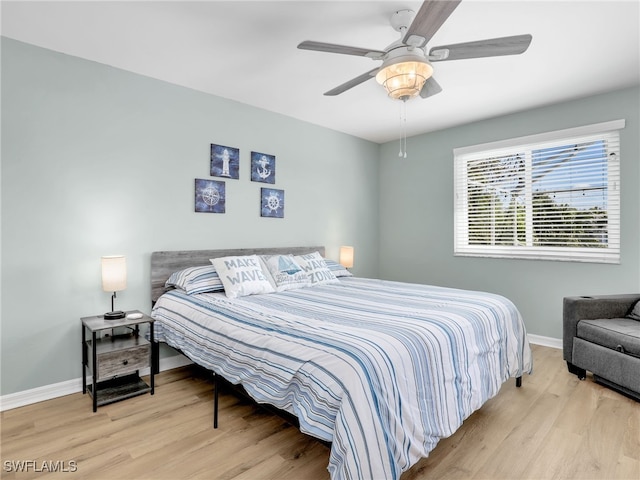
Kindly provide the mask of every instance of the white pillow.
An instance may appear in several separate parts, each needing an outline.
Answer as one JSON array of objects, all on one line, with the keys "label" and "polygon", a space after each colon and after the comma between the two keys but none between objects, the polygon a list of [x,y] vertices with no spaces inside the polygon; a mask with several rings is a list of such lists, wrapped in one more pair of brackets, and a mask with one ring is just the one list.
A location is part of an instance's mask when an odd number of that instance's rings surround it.
[{"label": "white pillow", "polygon": [[341,264],[333,260],[325,258],[325,262],[327,266],[333,274],[337,277],[350,277],[354,275]]},{"label": "white pillow", "polygon": [[317,285],[335,283],[340,283],[340,282],[331,271],[328,267],[320,253],[316,251],[310,254],[307,254],[294,257],[295,259],[301,266],[306,273],[312,285]]},{"label": "white pillow", "polygon": [[287,255],[263,255],[261,258],[266,266],[274,282],[276,289],[278,292],[310,286],[310,281],[306,273],[302,268],[295,260],[292,254]]},{"label": "white pillow", "polygon": [[188,295],[209,292],[223,291],[224,287],[213,265],[207,265],[203,266],[190,267],[173,273],[165,283],[165,287],[173,287],[184,290]]},{"label": "white pillow", "polygon": [[232,256],[210,259],[216,270],[225,288],[225,293],[227,297],[232,298],[256,294],[271,293],[275,291],[262,269],[258,255],[249,255],[247,256]]}]

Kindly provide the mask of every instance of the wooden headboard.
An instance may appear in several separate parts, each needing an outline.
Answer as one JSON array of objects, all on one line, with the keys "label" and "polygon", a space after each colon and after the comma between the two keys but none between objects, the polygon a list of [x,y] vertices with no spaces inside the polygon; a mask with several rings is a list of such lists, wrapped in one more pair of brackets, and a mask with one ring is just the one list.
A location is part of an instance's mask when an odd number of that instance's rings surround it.
[{"label": "wooden headboard", "polygon": [[326,255],[324,246],[309,246],[305,247],[290,247],[256,248],[227,249],[213,250],[161,251],[151,253],[151,301],[153,305],[158,298],[166,291],[165,286],[165,282],[173,272],[192,266],[211,265],[209,259],[227,256],[249,255],[256,254],[260,255],[277,254],[290,254],[299,255],[319,251],[322,256]]}]

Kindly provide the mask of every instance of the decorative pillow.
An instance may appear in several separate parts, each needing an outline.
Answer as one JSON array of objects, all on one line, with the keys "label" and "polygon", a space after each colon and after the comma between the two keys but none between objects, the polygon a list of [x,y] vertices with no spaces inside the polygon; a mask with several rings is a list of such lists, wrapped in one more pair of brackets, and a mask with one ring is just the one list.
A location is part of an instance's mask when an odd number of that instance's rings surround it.
[{"label": "decorative pillow", "polygon": [[266,266],[275,284],[276,291],[278,292],[305,287],[310,285],[310,281],[306,273],[302,268],[295,260],[292,254],[287,255],[263,255],[261,258]]},{"label": "decorative pillow", "polygon": [[325,262],[327,266],[334,275],[336,277],[344,277],[353,276],[353,274],[349,271],[341,264],[333,260],[324,258]]},{"label": "decorative pillow", "polygon": [[188,295],[208,292],[223,291],[224,287],[215,268],[211,265],[191,267],[173,273],[165,283],[165,287],[171,287],[183,289]]},{"label": "decorative pillow", "polygon": [[210,259],[211,262],[217,271],[221,279],[224,286],[226,296],[230,298],[236,298],[254,294],[273,293],[275,290],[264,273],[258,255],[249,255],[247,256],[232,256]]},{"label": "decorative pillow", "polygon": [[317,251],[312,253],[294,257],[306,273],[312,285],[316,285],[334,283],[339,283],[339,281],[333,273],[329,269],[323,257]]},{"label": "decorative pillow", "polygon": [[638,300],[630,310],[627,316],[629,318],[640,321],[640,300]]}]

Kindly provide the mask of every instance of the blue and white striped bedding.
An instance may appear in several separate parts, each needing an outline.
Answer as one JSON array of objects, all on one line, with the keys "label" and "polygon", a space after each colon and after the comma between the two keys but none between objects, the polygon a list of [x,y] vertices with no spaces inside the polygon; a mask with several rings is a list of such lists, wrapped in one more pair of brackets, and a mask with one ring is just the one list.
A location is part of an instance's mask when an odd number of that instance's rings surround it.
[{"label": "blue and white striped bedding", "polygon": [[176,290],[164,294],[153,308],[156,338],[180,349],[195,362],[220,374],[233,383],[240,384],[259,402],[269,403],[298,416],[301,431],[332,443],[329,468],[332,479],[396,479],[420,459],[427,456],[441,438],[451,436],[466,418],[497,393],[506,379],[532,372],[531,353],[521,316],[513,304],[503,297],[487,293],[343,276],[340,283],[232,299],[219,292],[189,296]]}]

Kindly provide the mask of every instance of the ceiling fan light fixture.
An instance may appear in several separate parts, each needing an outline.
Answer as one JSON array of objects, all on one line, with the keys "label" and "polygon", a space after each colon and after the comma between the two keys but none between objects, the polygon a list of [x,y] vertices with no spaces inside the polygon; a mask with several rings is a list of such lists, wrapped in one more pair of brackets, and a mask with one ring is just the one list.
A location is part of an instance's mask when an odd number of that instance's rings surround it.
[{"label": "ceiling fan light fixture", "polygon": [[433,68],[427,61],[418,57],[408,55],[394,58],[384,62],[380,69],[376,75],[376,81],[384,87],[391,98],[396,99],[405,100],[417,96],[422,89],[427,79],[431,77],[433,73]]}]

